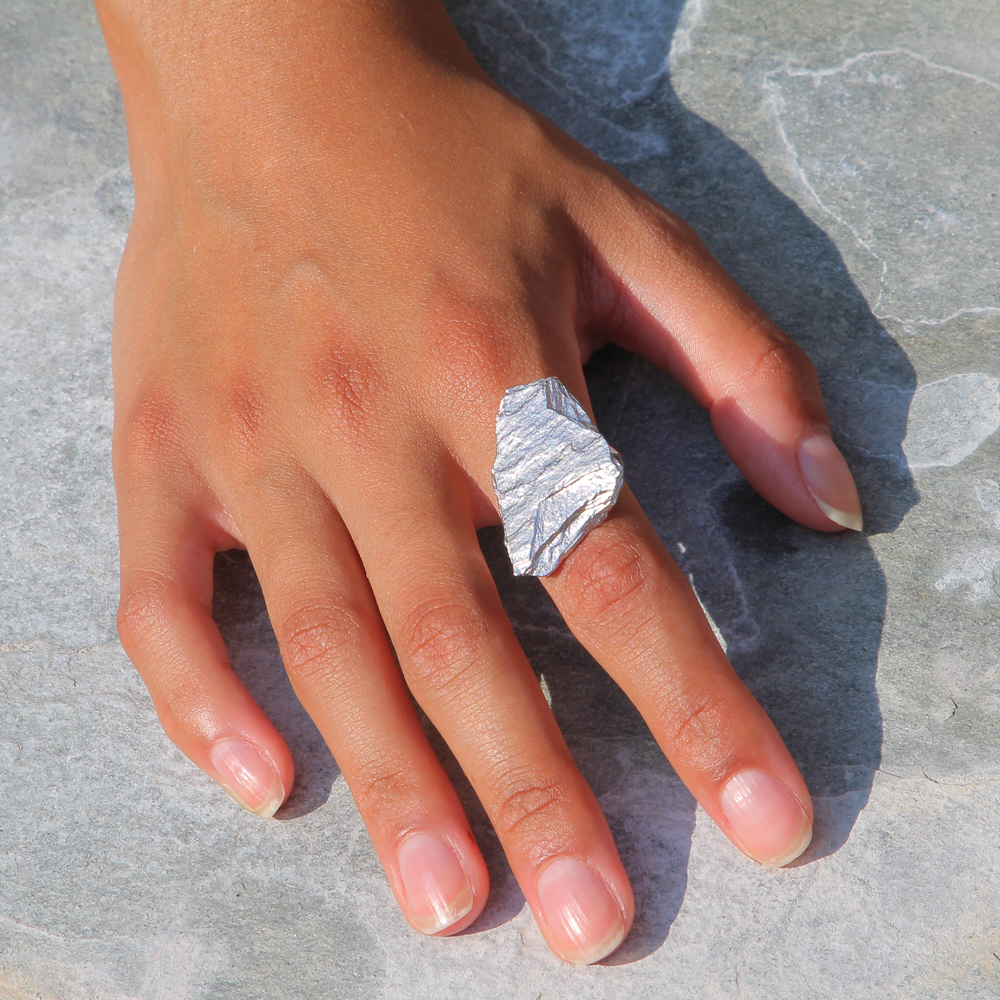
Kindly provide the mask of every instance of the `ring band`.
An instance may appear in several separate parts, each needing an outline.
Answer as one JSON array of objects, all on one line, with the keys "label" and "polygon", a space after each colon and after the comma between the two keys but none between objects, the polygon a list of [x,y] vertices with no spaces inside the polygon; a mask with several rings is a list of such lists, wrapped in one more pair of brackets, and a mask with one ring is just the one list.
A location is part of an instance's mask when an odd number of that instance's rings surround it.
[{"label": "ring band", "polygon": [[549,576],[589,531],[604,520],[617,500],[624,480],[621,456],[596,429],[587,412],[557,377],[550,377],[506,390],[496,417],[497,454],[492,473],[507,547],[515,575]]}]

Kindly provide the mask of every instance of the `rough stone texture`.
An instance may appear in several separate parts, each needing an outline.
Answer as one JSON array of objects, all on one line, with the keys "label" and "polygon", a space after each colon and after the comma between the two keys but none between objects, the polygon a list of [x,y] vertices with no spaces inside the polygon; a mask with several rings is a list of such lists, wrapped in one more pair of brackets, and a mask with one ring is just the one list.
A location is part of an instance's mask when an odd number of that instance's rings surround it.
[{"label": "rough stone texture", "polygon": [[869,527],[864,537],[818,535],[793,525],[755,498],[721,450],[703,413],[664,376],[622,353],[605,352],[590,365],[591,389],[602,431],[623,454],[631,485],[695,585],[737,668],[774,718],[817,796],[818,838],[801,866],[768,872],[739,856],[697,808],[660,756],[636,712],[567,634],[537,581],[511,579],[497,531],[482,535],[506,603],[579,763],[606,808],[637,893],[639,919],[629,941],[605,967],[571,970],[548,955],[469,789],[452,766],[493,872],[492,902],[472,932],[450,941],[425,940],[410,932],[395,907],[338,770],[288,689],[252,572],[242,557],[219,557],[218,612],[236,667],[294,747],[299,783],[277,822],[246,815],[169,744],[115,638],[116,547],[109,451],[111,412],[108,355],[114,272],[127,228],[131,196],[120,102],[92,11],[83,0],[0,0],[0,546],[0,998],[407,998],[869,998],[984,999],[1000,989],[997,834],[1000,817],[1000,445],[998,404],[1000,300],[999,9],[993,0],[919,0],[906,4],[772,0],[451,0],[456,22],[488,70],[693,223],[722,262],[817,361],[839,439],[857,473]]}]

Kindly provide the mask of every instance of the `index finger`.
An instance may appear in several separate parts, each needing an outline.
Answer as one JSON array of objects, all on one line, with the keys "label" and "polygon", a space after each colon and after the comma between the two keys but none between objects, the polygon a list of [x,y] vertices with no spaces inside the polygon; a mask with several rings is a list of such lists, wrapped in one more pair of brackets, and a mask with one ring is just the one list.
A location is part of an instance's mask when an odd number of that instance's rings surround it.
[{"label": "index finger", "polygon": [[818,530],[862,530],[864,517],[851,471],[833,440],[815,367],[793,340],[777,327],[709,252],[692,228],[623,180],[611,185],[611,203],[597,199],[581,214],[601,262],[602,280],[590,282],[590,294],[603,305],[594,319],[607,328],[613,340],[669,372],[707,410],[720,441],[750,483],[766,499],[798,522]]}]

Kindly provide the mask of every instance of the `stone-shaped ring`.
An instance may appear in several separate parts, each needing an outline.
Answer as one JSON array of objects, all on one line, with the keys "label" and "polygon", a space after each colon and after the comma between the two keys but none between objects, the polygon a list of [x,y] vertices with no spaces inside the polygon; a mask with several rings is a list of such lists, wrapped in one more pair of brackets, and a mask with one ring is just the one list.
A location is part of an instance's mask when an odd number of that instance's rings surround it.
[{"label": "stone-shaped ring", "polygon": [[506,389],[496,417],[497,456],[491,473],[504,530],[505,542],[515,575],[547,576],[555,571],[567,554],[596,526],[604,520],[617,500],[624,480],[621,456],[596,429],[587,412],[557,377],[550,377]]}]

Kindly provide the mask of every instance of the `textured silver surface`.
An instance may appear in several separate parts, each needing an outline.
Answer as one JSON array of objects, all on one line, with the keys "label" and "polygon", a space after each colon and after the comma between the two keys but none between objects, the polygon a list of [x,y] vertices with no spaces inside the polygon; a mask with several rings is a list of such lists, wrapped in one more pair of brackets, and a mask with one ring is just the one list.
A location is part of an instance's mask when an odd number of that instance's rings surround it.
[{"label": "textured silver surface", "polygon": [[587,532],[604,520],[617,500],[623,482],[622,459],[599,432],[582,406],[557,378],[550,377],[506,390],[496,418],[497,457],[493,469],[493,483],[504,527],[505,542],[515,575],[549,576]]}]

